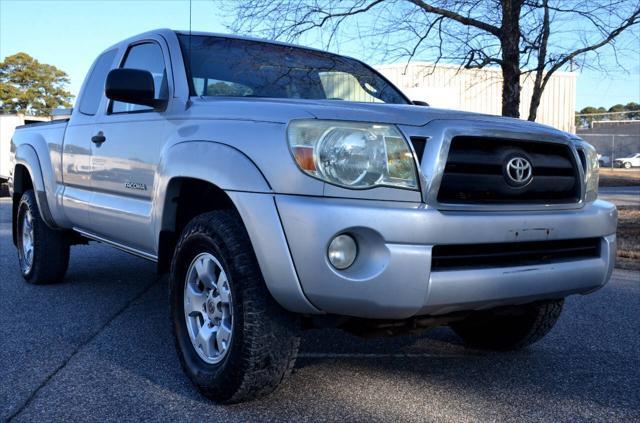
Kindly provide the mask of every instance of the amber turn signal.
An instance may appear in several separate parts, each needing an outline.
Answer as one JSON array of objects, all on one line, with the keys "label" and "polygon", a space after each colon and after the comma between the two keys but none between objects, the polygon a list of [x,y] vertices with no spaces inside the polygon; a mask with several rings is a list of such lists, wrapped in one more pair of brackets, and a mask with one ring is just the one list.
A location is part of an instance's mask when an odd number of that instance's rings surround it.
[{"label": "amber turn signal", "polygon": [[313,147],[307,146],[294,146],[292,149],[297,163],[303,170],[310,171],[315,171],[316,169],[313,154],[314,150]]}]

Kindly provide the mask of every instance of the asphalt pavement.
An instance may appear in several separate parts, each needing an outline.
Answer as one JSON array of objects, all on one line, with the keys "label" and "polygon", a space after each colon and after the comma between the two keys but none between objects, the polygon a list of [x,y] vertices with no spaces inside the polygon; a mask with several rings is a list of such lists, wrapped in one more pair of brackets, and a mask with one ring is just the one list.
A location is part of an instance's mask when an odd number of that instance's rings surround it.
[{"label": "asphalt pavement", "polygon": [[619,206],[640,206],[640,186],[620,186],[618,187],[599,187],[599,198],[612,202]]},{"label": "asphalt pavement", "polygon": [[0,420],[27,421],[215,421],[487,421],[640,421],[640,273],[615,270],[612,282],[594,295],[569,297],[559,323],[545,339],[524,351],[508,353],[487,353],[463,348],[458,338],[445,327],[421,335],[365,341],[332,329],[305,332],[300,355],[293,374],[277,392],[262,400],[231,406],[218,406],[200,395],[181,371],[170,332],[166,282],[154,276],[154,264],[98,244],[74,247],[67,279],[62,285],[34,286],[23,283],[19,274],[16,254],[10,239],[10,203],[2,198],[0,212]]}]

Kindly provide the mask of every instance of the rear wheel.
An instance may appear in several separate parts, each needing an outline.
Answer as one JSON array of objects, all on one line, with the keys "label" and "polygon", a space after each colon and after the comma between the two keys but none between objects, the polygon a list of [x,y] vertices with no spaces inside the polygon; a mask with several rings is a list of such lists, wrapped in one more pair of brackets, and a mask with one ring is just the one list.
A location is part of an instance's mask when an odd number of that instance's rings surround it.
[{"label": "rear wheel", "polygon": [[299,343],[299,330],[297,317],[278,306],[267,290],[247,234],[237,213],[230,211],[215,211],[198,216],[184,229],[175,251],[171,270],[170,297],[172,326],[181,363],[186,373],[204,395],[220,403],[234,403],[252,399],[271,393],[290,372],[294,364]]},{"label": "rear wheel", "polygon": [[450,325],[453,330],[463,339],[466,345],[473,348],[496,350],[514,350],[526,347],[540,340],[553,328],[561,313],[564,300],[554,300],[529,304],[514,308],[509,308],[478,312],[473,314],[464,320]]},{"label": "rear wheel", "polygon": [[57,283],[62,281],[68,268],[70,247],[66,234],[62,231],[54,230],[48,227],[41,218],[33,190],[28,190],[22,196],[18,207],[17,220],[17,242],[19,261],[22,276],[28,283],[39,284]]}]

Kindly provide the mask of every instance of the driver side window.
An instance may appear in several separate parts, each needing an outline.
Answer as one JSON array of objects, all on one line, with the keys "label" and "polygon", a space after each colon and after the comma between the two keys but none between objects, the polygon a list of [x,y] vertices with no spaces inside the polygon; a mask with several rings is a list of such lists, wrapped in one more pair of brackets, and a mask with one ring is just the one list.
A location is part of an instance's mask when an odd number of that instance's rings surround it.
[{"label": "driver side window", "polygon": [[[152,75],[154,80],[155,94],[155,99],[166,99],[168,96],[167,78],[164,59],[161,48],[158,44],[151,42],[137,44],[129,48],[124,62],[122,68],[136,69],[149,71]],[[117,101],[113,101],[111,105],[111,113],[125,113],[147,111],[153,111],[152,107],[121,102]]]}]

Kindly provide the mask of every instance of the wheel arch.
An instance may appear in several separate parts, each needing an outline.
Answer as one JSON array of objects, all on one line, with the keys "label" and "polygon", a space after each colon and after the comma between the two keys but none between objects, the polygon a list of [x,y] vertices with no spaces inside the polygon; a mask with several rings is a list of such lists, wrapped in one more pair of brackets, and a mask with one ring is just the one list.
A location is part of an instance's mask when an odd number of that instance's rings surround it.
[{"label": "wheel arch", "polygon": [[201,213],[223,209],[238,209],[225,191],[241,191],[271,193],[271,187],[255,163],[244,153],[232,146],[220,142],[204,140],[181,140],[170,144],[162,151],[158,175],[158,181],[155,194],[157,201],[154,211],[157,233],[158,271],[164,273],[168,272],[174,246],[182,230],[189,220]]},{"label": "wheel arch", "polygon": [[15,157],[15,162],[11,182],[12,204],[12,237],[15,246],[17,241],[16,236],[16,221],[18,206],[23,193],[33,188],[40,214],[46,225],[54,229],[57,227],[52,217],[49,206],[47,197],[45,184],[38,154],[32,146],[27,144],[21,144],[16,148]]},{"label": "wheel arch", "polygon": [[17,245],[17,217],[19,205],[22,195],[27,191],[34,188],[33,179],[29,170],[24,164],[17,164],[14,169],[13,174],[12,208],[12,240],[14,245]]},{"label": "wheel arch", "polygon": [[211,211],[220,210],[237,209],[225,191],[215,184],[207,180],[191,177],[179,176],[171,179],[166,185],[164,202],[162,208],[158,238],[158,270],[160,274],[167,273],[170,269],[170,265],[173,253],[177,240],[185,226],[197,215]]},{"label": "wheel arch", "polygon": [[222,209],[231,209],[237,212],[247,233],[269,292],[284,308],[294,312],[315,314],[322,313],[306,299],[296,273],[273,197],[274,191],[256,164],[244,153],[232,146],[214,141],[181,141],[164,149],[161,157],[154,197],[156,201],[152,210],[157,242],[158,270],[160,274],[169,271],[174,249],[182,229],[191,218],[200,213]]}]

